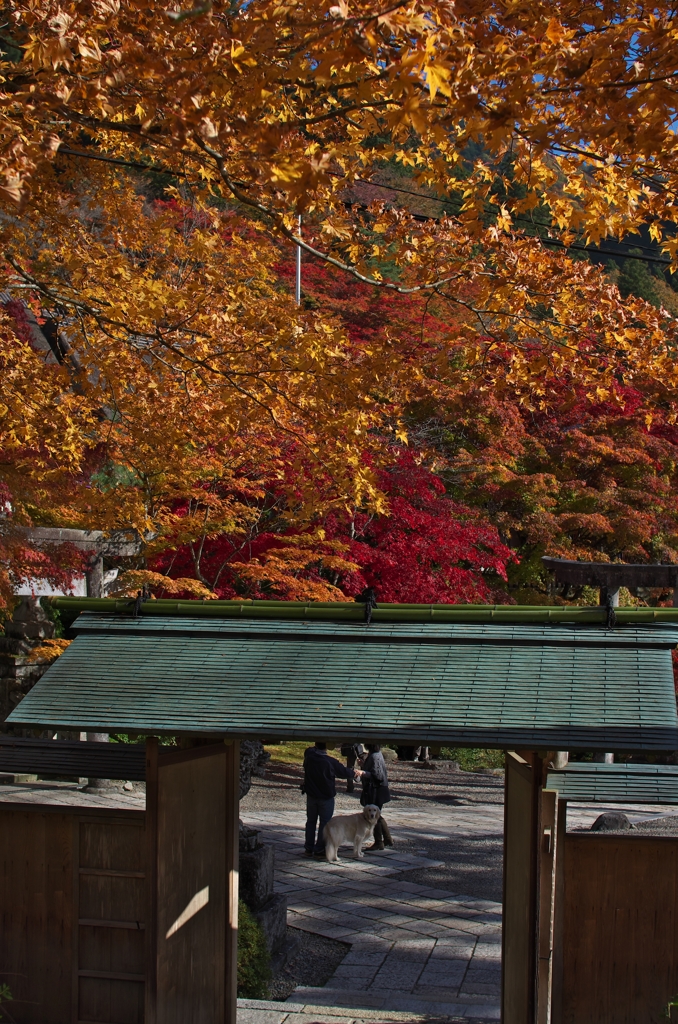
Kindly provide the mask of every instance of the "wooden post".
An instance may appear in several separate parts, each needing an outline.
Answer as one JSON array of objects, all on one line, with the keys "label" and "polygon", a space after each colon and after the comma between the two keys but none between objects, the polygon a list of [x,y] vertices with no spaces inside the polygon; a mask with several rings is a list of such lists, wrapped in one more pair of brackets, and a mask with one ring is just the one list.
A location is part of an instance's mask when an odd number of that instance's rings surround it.
[{"label": "wooden post", "polygon": [[224,989],[225,1001],[224,1024],[236,1024],[237,1010],[237,959],[238,937],[239,857],[239,802],[240,780],[240,742],[235,740],[227,744],[226,771],[226,813],[225,817],[226,837],[225,845],[226,863],[226,883],[227,903],[225,949],[225,971],[226,975]]},{"label": "wooden post", "polygon": [[557,802],[557,815],[555,841],[555,893],[553,919],[553,937],[551,1007],[551,1024],[563,1024],[563,973],[564,951],[565,881],[565,852],[567,809],[567,802],[559,798]]},{"label": "wooden post", "polygon": [[97,550],[90,559],[86,572],[86,582],[87,596],[90,597],[100,598],[104,596],[104,578],[103,555]]},{"label": "wooden post", "polygon": [[146,883],[147,890],[146,947],[145,1024],[157,1024],[157,889],[158,845],[158,739],[150,736],[146,741]]},{"label": "wooden post", "polygon": [[538,853],[539,863],[539,900],[537,930],[537,979],[536,1024],[551,1024],[554,932],[554,915],[556,892],[557,811],[558,794],[554,791],[542,790],[540,797],[540,823],[539,830],[540,840]]},{"label": "wooden post", "polygon": [[599,604],[603,606],[607,605],[609,598],[612,607],[619,607],[619,594],[620,588],[618,587],[601,587],[599,590]]},{"label": "wooden post", "polygon": [[539,810],[543,762],[537,755],[527,751],[506,753],[505,800],[503,920],[502,937],[502,1024],[535,1024],[535,1009],[537,968],[536,963],[537,886]]}]

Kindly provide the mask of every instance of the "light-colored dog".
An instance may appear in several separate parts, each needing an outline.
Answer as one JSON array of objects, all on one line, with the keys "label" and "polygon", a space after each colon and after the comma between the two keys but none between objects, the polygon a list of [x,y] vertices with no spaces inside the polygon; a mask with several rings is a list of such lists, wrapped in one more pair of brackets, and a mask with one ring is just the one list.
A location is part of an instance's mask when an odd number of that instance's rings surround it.
[{"label": "light-colored dog", "polygon": [[325,843],[325,854],[328,862],[335,862],[339,861],[338,850],[342,844],[353,843],[354,857],[363,858],[362,845],[372,834],[381,812],[377,805],[366,805],[360,813],[333,817],[324,827],[323,836]]}]

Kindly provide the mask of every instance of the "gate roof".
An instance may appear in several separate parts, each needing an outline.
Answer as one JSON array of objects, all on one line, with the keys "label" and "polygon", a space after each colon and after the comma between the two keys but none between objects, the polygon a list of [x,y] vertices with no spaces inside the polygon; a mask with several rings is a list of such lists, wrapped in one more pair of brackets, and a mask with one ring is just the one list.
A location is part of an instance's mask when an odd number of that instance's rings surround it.
[{"label": "gate roof", "polygon": [[185,615],[132,617],[86,613],[77,618],[75,640],[9,716],[9,724],[128,733],[216,735],[293,738],[360,739],[504,748],[587,750],[678,749],[678,729],[671,657],[678,633],[671,625],[625,626],[612,630],[596,626],[434,622],[350,622],[195,618]]},{"label": "gate roof", "polygon": [[678,804],[678,766],[653,764],[598,764],[587,762],[569,763],[565,769],[548,771],[546,788],[557,790],[561,798],[573,802],[596,803],[625,803],[671,805]]}]

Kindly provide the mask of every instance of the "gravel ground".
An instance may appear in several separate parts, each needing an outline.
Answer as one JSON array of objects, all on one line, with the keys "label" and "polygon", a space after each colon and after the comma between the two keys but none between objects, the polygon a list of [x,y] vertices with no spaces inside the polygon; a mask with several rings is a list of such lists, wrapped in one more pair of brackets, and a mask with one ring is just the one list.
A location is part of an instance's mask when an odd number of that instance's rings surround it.
[{"label": "gravel ground", "polygon": [[643,834],[675,836],[678,834],[678,817],[673,815],[637,824],[633,831]]},{"label": "gravel ground", "polygon": [[[643,835],[652,835],[674,837],[678,834],[678,815],[669,816],[653,819],[633,825],[631,830],[607,830],[596,834],[605,835],[622,835],[631,836],[640,834]],[[591,831],[590,829],[577,828],[571,831],[578,833]]]},{"label": "gravel ground", "polygon": [[286,1000],[297,986],[323,986],[334,973],[336,969],[350,950],[350,945],[318,935],[312,934],[299,929],[287,927],[288,941],[298,943],[297,947],[286,966],[274,976],[269,986],[270,998],[274,1000]]},{"label": "gravel ground", "polygon": [[[406,849],[414,849],[432,859],[443,861],[443,866],[406,872],[407,880],[458,893],[465,893],[479,898],[500,901],[502,896],[502,836],[486,837],[453,836],[442,838],[423,836],[416,839],[401,835],[395,829],[394,840]],[[388,807],[425,809],[432,804],[463,807],[474,804],[503,804],[503,771],[464,772],[455,767],[453,762],[432,762],[436,769],[430,770],[412,762],[389,763],[388,770],[392,801],[384,811],[388,821]],[[304,774],[300,766],[273,763],[268,765],[264,779],[255,778],[250,792],[241,804],[243,811],[268,810],[281,807],[299,809],[300,823],[304,816],[304,799],[299,789]],[[337,813],[353,811],[359,803],[360,786],[351,794],[346,793],[344,781],[337,782]]]}]

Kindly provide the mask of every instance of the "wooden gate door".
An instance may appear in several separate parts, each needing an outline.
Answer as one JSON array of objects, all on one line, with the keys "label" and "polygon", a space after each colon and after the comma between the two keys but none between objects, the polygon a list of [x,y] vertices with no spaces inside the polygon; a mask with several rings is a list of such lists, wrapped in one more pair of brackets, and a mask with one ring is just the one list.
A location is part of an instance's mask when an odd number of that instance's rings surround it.
[{"label": "wooden gate door", "polygon": [[659,1024],[666,1021],[666,1005],[678,992],[678,841],[673,837],[636,834],[570,833],[565,837],[565,850],[562,1024]]},{"label": "wooden gate door", "polygon": [[74,949],[73,1020],[81,1024],[143,1024],[145,988],[145,936],[148,913],[146,878],[146,837],[144,812],[130,811],[118,817],[108,815],[105,821],[96,817],[79,816],[74,823],[76,833],[74,840],[76,871],[75,890],[78,926]]},{"label": "wooden gate door", "polygon": [[237,959],[237,869],[238,847],[239,743],[221,743],[162,754],[152,740],[148,741],[147,814],[155,824],[156,848],[151,857],[154,862],[155,923],[154,976],[150,975],[147,1001],[147,1024],[235,1024]]},{"label": "wooden gate door", "polygon": [[536,960],[535,939],[537,868],[534,852],[534,838],[537,825],[537,808],[535,802],[535,780],[532,766],[516,754],[508,751],[506,759],[505,794],[504,876],[502,943],[502,1024],[533,1024],[535,1011],[535,982]]},{"label": "wooden gate door", "polygon": [[506,757],[503,918],[502,945],[502,1024],[552,1024],[554,984],[559,993],[558,927],[559,881],[562,876],[562,858],[565,804],[559,805],[557,792],[542,789],[545,760],[535,754],[528,754],[533,760],[532,765],[517,754],[508,751]]}]

